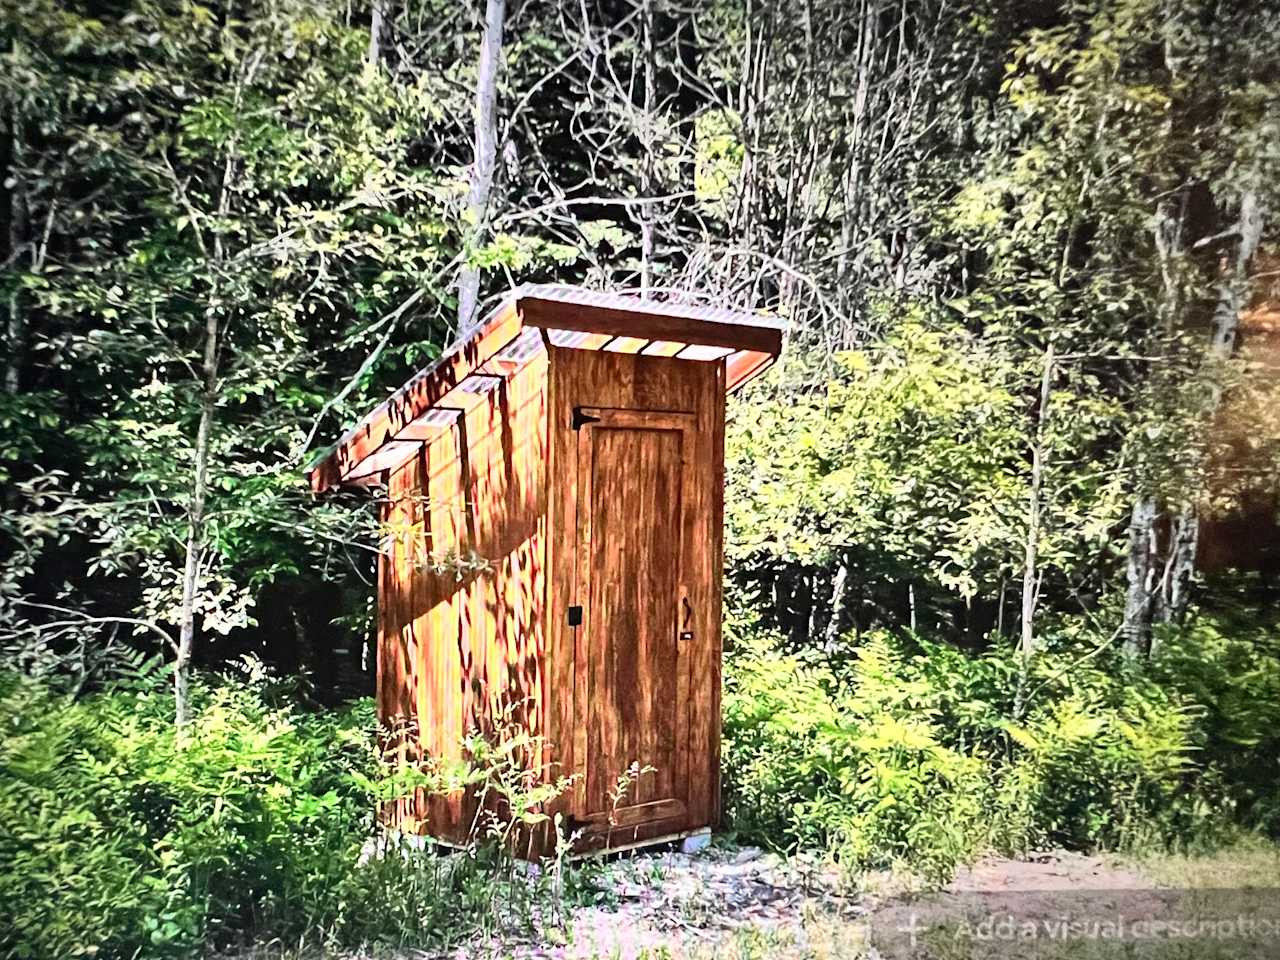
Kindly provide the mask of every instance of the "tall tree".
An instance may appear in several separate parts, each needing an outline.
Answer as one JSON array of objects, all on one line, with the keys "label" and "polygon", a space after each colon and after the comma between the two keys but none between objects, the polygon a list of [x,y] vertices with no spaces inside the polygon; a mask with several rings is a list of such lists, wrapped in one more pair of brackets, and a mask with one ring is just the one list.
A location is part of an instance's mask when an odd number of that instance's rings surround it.
[{"label": "tall tree", "polygon": [[[496,110],[498,74],[502,59],[502,43],[506,13],[505,0],[487,0],[480,46],[475,93],[473,158],[469,178],[466,213],[466,220],[469,236],[467,247],[475,247],[484,235],[495,171],[498,128]],[[458,283],[458,330],[466,330],[475,319],[480,280],[479,265],[468,261],[460,271]]]}]

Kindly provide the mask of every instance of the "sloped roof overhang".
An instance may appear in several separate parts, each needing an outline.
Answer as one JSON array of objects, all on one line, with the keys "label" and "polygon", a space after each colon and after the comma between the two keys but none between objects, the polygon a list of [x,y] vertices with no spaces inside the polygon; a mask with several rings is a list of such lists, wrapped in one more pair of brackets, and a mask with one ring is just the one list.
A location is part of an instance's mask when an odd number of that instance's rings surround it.
[{"label": "sloped roof overhang", "polygon": [[550,347],[614,351],[726,364],[726,391],[733,392],[767,368],[780,355],[785,324],[777,318],[721,308],[650,300],[561,286],[539,285],[520,287],[436,360],[364,417],[307,471],[313,491],[320,492],[344,485],[371,485],[413,456],[418,446],[449,427],[457,416],[482,401],[499,383]]}]

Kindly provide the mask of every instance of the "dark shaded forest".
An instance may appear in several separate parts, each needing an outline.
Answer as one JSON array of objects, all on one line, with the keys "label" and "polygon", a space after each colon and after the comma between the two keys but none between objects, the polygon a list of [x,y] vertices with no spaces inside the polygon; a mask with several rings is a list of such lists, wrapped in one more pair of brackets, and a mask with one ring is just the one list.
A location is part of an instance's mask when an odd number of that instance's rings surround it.
[{"label": "dark shaded forest", "polygon": [[[438,355],[519,283],[565,283],[680,303],[713,303],[785,318],[782,361],[729,406],[726,534],[725,828],[779,850],[822,850],[850,872],[901,862],[934,879],[989,850],[1207,847],[1280,832],[1280,8],[1247,0],[0,1],[0,713],[12,735],[3,748],[1,943],[16,956],[131,955],[134,943],[172,952],[277,931],[353,942],[437,943],[489,900],[404,918],[404,887],[351,868],[377,803],[422,783],[379,770],[370,705],[378,505],[362,495],[310,494],[304,473],[355,420]],[[452,902],[467,880],[425,873],[393,882],[412,886],[422,902]],[[87,893],[160,848],[162,861],[125,896]],[[60,897],[72,888],[91,901],[80,924]]]}]

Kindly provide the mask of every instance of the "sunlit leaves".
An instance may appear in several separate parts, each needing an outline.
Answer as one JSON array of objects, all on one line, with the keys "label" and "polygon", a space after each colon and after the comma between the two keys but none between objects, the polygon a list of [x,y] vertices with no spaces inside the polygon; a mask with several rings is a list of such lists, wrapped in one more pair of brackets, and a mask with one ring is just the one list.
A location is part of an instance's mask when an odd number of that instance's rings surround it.
[{"label": "sunlit leaves", "polygon": [[[445,332],[436,320],[452,257],[447,179],[413,155],[424,117],[442,109],[441,90],[426,84],[397,84],[362,70],[367,34],[348,24],[345,8],[271,0],[222,18],[201,7],[170,9],[146,4],[83,25],[53,6],[30,4],[19,21],[24,57],[4,64],[34,94],[29,111],[46,136],[27,173],[34,217],[49,214],[50,258],[43,270],[19,276],[29,317],[33,377],[56,377],[47,417],[62,421],[56,433],[34,418],[15,451],[25,475],[71,460],[77,482],[53,485],[27,509],[57,511],[50,531],[75,531],[91,576],[112,580],[111,601],[159,622],[172,622],[192,487],[194,435],[201,389],[197,372],[209,316],[220,326],[207,545],[201,553],[200,622],[204,630],[222,633],[249,624],[258,590],[273,579],[324,570],[351,550],[365,515],[316,507],[304,487],[302,443],[329,397],[381,337],[389,348],[316,434],[326,437],[391,383],[434,355]],[[38,553],[42,539],[34,536],[23,548]],[[417,309],[395,312],[412,295]],[[59,152],[75,159],[59,167]]]}]

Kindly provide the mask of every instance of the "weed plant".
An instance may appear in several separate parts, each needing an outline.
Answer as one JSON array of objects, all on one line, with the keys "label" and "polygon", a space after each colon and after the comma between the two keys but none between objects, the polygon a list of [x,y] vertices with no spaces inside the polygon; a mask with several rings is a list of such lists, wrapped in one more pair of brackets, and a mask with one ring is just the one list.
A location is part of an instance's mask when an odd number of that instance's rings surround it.
[{"label": "weed plant", "polygon": [[825,849],[852,876],[869,869],[903,867],[938,883],[984,849],[1015,853],[1046,846],[1133,851],[1209,848],[1251,830],[1276,835],[1280,793],[1280,650],[1274,629],[1200,615],[1184,627],[1165,629],[1151,663],[1136,666],[1109,652],[1095,656],[1100,640],[1078,623],[1064,622],[1037,661],[1026,715],[1014,715],[1015,653],[1000,646],[978,656],[910,634],[866,633],[845,650],[796,653],[761,631],[739,631],[726,671],[724,773],[728,822],[741,838],[786,851]]}]

